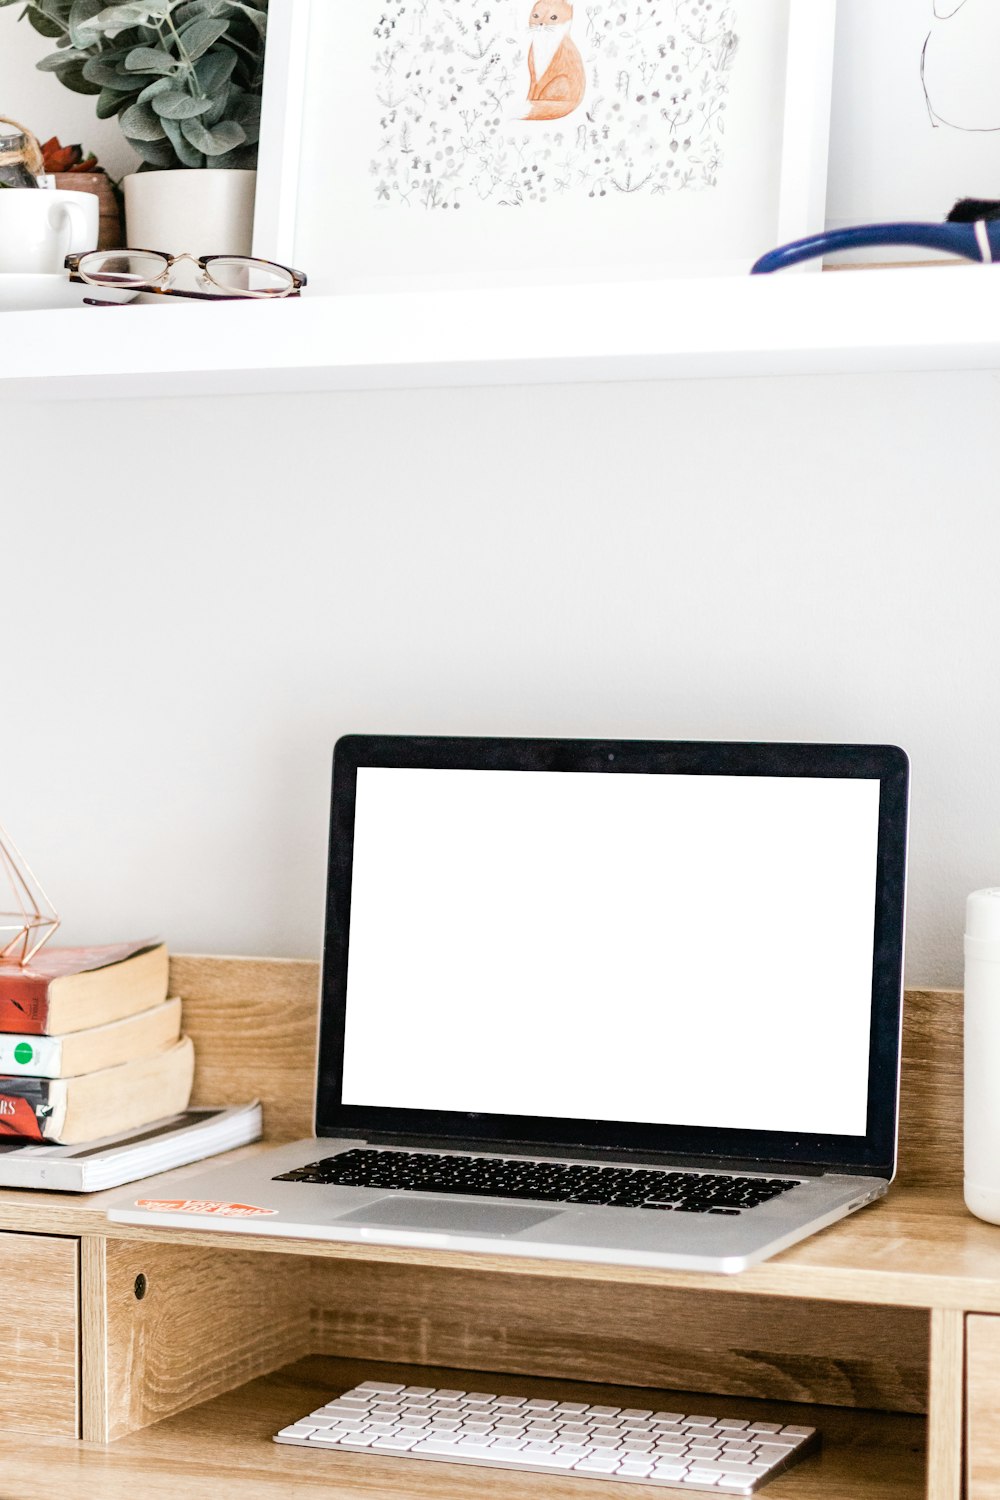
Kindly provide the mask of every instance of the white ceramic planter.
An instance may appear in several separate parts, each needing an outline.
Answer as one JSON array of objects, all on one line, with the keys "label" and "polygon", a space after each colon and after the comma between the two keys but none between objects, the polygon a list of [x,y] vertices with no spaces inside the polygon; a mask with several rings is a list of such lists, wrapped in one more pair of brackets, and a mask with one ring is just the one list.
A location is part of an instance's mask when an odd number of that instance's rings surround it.
[{"label": "white ceramic planter", "polygon": [[256,171],[237,169],[182,169],[135,173],[124,178],[127,245],[131,248],[156,250],[174,254],[249,254],[251,249]]}]

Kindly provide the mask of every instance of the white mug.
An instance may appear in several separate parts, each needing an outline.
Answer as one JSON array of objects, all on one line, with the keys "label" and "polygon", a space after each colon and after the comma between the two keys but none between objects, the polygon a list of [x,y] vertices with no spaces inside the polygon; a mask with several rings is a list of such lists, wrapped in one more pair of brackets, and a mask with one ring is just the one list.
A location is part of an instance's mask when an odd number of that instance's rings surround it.
[{"label": "white mug", "polygon": [[92,193],[54,189],[0,188],[0,273],[18,273],[39,274],[63,272],[66,254],[96,249],[99,230],[99,199]]}]

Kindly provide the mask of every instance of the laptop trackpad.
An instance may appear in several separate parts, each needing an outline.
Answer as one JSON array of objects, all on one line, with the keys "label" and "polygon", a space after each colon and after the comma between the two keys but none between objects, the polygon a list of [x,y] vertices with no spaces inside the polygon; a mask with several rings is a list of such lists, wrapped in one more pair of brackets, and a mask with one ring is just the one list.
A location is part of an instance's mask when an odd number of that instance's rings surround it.
[{"label": "laptop trackpad", "polygon": [[515,1234],[533,1226],[554,1215],[553,1211],[511,1205],[459,1202],[439,1198],[421,1197],[408,1193],[400,1193],[377,1200],[374,1204],[338,1216],[337,1222],[359,1222],[379,1226],[387,1226],[452,1233],[473,1233],[504,1236]]}]

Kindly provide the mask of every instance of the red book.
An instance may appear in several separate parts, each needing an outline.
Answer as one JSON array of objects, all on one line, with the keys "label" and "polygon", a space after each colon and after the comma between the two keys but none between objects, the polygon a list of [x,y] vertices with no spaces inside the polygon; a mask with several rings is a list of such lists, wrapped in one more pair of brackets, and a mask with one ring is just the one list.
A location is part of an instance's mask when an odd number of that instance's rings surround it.
[{"label": "red book", "polygon": [[0,963],[0,1032],[31,1034],[62,1034],[118,1020],[162,1002],[167,997],[168,963],[166,946],[153,940],[91,947],[43,948],[26,967],[10,962]]}]

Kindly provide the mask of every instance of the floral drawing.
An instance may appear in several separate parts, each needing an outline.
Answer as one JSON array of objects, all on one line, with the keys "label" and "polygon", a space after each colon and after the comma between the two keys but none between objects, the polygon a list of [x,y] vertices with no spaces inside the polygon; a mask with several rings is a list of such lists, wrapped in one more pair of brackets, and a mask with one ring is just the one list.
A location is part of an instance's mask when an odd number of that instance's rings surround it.
[{"label": "floral drawing", "polygon": [[371,72],[378,126],[377,145],[370,163],[373,196],[379,205],[453,211],[475,205],[528,208],[565,196],[597,200],[620,194],[654,194],[713,189],[723,171],[727,107],[732,71],[738,62],[737,0],[554,0],[553,5],[532,5],[532,0],[383,0],[374,30]]}]

